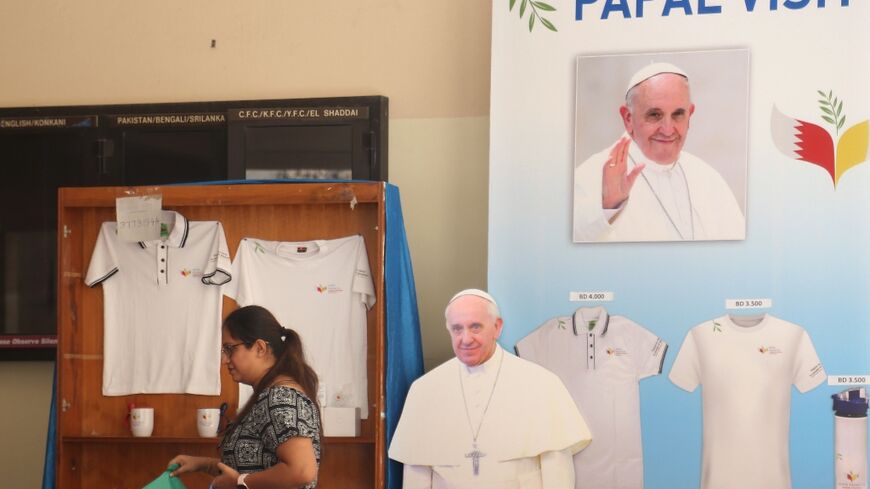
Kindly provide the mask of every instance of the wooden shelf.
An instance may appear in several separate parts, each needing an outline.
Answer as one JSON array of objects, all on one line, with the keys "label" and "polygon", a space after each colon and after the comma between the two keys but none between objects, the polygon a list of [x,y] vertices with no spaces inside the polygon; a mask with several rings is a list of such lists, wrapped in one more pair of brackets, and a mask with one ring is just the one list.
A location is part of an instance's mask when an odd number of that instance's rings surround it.
[{"label": "wooden shelf", "polygon": [[[219,438],[215,437],[211,438],[197,437],[160,437],[106,436],[65,436],[60,440],[64,443],[106,443],[115,444],[119,443],[132,444],[215,444],[219,443]],[[371,444],[376,442],[372,437],[323,437],[323,444],[327,445],[334,444]]]},{"label": "wooden shelf", "polygon": [[323,443],[327,445],[336,444],[334,445],[343,444],[369,444],[377,442],[373,437],[323,437]]},{"label": "wooden shelf", "polygon": [[117,437],[107,436],[77,437],[71,437],[65,436],[60,440],[64,443],[98,443],[121,444],[195,444],[218,445],[219,438],[202,438],[198,437],[194,438],[158,437],[143,437],[121,436]]},{"label": "wooden shelf", "polygon": [[[165,469],[167,462],[180,453],[217,457],[218,438],[198,438],[192,424],[195,409],[229,404],[228,415],[234,416],[238,406],[238,386],[223,368],[220,395],[206,396],[183,394],[139,394],[123,396],[102,396],[103,340],[103,293],[100,287],[88,288],[83,282],[102,222],[115,220],[115,197],[161,193],[164,209],[176,210],[192,221],[219,221],[223,224],[230,253],[234,254],[242,237],[251,236],[274,241],[303,241],[361,235],[365,241],[376,294],[376,305],[367,312],[367,366],[369,413],[383,413],[385,396],[384,271],[385,204],[383,182],[324,183],[134,187],[61,188],[58,197],[58,413],[57,488],[80,489],[87,487],[141,487]],[[383,418],[374,414],[361,421],[359,437],[324,437],[318,489],[383,489],[386,460],[386,437]],[[132,437],[125,429],[129,403],[155,407],[155,437]],[[209,478],[192,476],[184,482],[191,489],[208,488]],[[230,298],[223,298],[223,315],[229,314],[237,306]]]}]

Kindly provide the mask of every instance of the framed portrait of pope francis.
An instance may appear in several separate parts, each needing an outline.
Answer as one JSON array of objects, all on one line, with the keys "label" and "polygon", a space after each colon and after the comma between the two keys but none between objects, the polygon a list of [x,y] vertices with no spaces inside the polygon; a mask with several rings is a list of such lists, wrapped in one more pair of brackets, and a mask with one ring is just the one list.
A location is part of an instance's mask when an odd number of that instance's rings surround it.
[{"label": "framed portrait of pope francis", "polygon": [[574,243],[611,242],[659,242],[744,240],[746,236],[748,147],[749,49],[721,49],[702,51],[583,55],[577,56],[574,143],[574,165],[572,234]]}]

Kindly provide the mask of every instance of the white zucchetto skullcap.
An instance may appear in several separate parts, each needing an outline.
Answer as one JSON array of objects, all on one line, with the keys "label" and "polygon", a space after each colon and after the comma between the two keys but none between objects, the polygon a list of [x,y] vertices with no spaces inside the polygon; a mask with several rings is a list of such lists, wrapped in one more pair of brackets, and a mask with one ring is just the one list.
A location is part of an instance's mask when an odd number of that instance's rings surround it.
[{"label": "white zucchetto skullcap", "polygon": [[626,94],[635,86],[654,76],[665,73],[671,73],[683,76],[688,80],[688,76],[681,68],[669,63],[651,63],[638,70],[631,78],[626,89]]},{"label": "white zucchetto skullcap", "polygon": [[447,317],[447,313],[452,303],[462,297],[467,296],[475,296],[483,299],[492,304],[490,310],[497,319],[501,317],[499,306],[493,297],[485,291],[478,289],[465,289],[455,294],[450,300],[445,308],[445,318]]},{"label": "white zucchetto skullcap", "polygon": [[465,289],[455,294],[448,302],[448,306],[453,302],[461,297],[466,296],[474,296],[482,298],[496,305],[495,299],[491,295],[484,291],[479,289]]}]

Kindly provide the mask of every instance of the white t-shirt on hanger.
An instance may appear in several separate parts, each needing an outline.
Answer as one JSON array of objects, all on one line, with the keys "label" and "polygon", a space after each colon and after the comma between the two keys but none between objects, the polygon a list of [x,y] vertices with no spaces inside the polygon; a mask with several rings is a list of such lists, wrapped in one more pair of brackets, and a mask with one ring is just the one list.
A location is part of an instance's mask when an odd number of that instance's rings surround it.
[{"label": "white t-shirt on hanger", "polygon": [[[375,293],[363,236],[356,235],[337,239],[296,242],[267,241],[254,238],[242,238],[233,263],[233,282],[223,291],[241,306],[260,305],[274,314],[282,326],[294,329],[301,337],[307,360],[318,374],[321,390],[325,391],[327,407],[359,407],[363,419],[368,417],[367,376],[367,312],[375,304]],[[243,386],[240,392],[240,407],[250,394],[250,390]]]}]

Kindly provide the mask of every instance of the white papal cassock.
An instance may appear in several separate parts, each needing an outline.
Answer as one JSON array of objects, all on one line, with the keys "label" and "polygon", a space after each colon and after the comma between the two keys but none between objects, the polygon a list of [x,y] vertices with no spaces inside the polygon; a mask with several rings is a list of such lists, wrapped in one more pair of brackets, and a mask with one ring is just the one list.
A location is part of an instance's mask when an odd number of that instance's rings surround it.
[{"label": "white papal cassock", "polygon": [[[414,382],[409,392],[400,420],[389,448],[389,457],[404,464],[404,489],[520,488],[555,489],[574,487],[573,455],[590,444],[591,435],[584,420],[560,379],[544,368],[515,356],[498,347],[491,358],[479,366],[467,367],[455,358],[444,363]],[[477,447],[481,453],[478,475],[473,471],[473,431],[479,428]]]},{"label": "white papal cassock", "polygon": [[633,184],[629,197],[618,210],[602,210],[602,172],[612,147],[590,157],[574,170],[573,242],[620,241],[628,242],[698,240],[745,240],[745,219],[731,188],[714,168],[699,158],[684,151],[679,154],[678,163],[664,166],[648,160],[633,141],[629,147],[628,173],[640,163],[647,164]]}]

